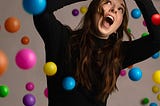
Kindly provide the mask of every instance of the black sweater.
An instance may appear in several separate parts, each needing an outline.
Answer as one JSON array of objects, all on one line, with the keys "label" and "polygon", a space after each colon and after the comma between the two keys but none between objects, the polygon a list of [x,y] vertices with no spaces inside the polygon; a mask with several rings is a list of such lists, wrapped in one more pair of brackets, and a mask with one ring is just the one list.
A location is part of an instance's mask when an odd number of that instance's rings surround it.
[{"label": "black sweater", "polygon": [[[56,63],[57,65],[57,70],[58,68],[56,75],[52,76],[47,76],[48,96],[49,105],[47,106],[104,106],[107,104],[94,100],[95,96],[93,92],[92,93],[88,91],[80,86],[76,86],[74,90],[70,91],[65,91],[62,86],[62,80],[64,76],[71,75],[67,73],[72,70],[69,70],[70,65],[64,65],[65,53],[66,44],[71,35],[71,34],[68,28],[59,22],[55,17],[53,13],[54,11],[72,3],[78,2],[84,0],[47,0],[47,7],[45,11],[43,13],[39,15],[33,16],[34,22],[36,28],[43,40],[45,45],[46,57],[46,62],[47,62],[51,61]],[[135,40],[131,42],[125,41],[123,41],[122,48],[123,55],[125,56],[124,60],[122,64],[123,68],[125,68],[129,66],[142,61],[152,56],[152,55],[160,50],[160,26],[156,26],[152,24],[151,20],[151,16],[156,13],[158,13],[153,4],[151,0],[135,0],[136,3],[140,9],[146,22],[148,31],[149,32],[149,36],[143,37]],[[96,43],[98,44],[105,41],[101,39],[95,38]]]}]

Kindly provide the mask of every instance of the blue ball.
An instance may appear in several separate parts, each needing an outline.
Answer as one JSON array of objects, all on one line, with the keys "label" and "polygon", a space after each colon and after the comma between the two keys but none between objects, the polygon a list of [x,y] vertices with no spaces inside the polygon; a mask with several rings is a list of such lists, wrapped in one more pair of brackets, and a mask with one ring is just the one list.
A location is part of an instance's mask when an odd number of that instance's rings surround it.
[{"label": "blue ball", "polygon": [[65,77],[63,80],[62,84],[64,89],[66,90],[70,90],[74,89],[74,88],[76,84],[75,79],[74,78],[69,76],[70,77]]},{"label": "blue ball", "polygon": [[46,0],[23,0],[23,6],[24,10],[30,14],[35,15],[37,15],[41,13],[45,10],[46,6]]},{"label": "blue ball", "polygon": [[157,53],[156,53],[151,57],[154,59],[155,59],[159,58],[159,54],[160,55],[158,51]]},{"label": "blue ball", "polygon": [[140,18],[141,16],[141,11],[137,8],[133,9],[131,12],[131,16],[136,19]]},{"label": "blue ball", "polygon": [[157,104],[152,102],[152,104],[151,102],[149,106],[159,106]]},{"label": "blue ball", "polygon": [[129,71],[128,75],[131,80],[134,81],[139,81],[142,77],[142,73],[141,69],[137,67],[134,67],[130,70]]}]

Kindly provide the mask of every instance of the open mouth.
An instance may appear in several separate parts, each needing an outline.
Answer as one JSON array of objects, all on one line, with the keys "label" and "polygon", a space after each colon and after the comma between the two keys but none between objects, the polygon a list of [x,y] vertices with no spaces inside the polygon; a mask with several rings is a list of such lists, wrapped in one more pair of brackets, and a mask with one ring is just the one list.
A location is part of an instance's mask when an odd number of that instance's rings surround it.
[{"label": "open mouth", "polygon": [[114,20],[112,16],[108,16],[103,19],[111,26],[113,24]]}]

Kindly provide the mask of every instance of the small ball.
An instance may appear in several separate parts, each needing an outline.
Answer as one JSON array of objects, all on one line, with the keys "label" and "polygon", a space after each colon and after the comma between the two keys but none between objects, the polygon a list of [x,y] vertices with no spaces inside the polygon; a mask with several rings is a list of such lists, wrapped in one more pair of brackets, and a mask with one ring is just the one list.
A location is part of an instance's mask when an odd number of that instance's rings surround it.
[{"label": "small ball", "polygon": [[23,98],[23,104],[26,106],[34,106],[35,102],[36,104],[36,99],[34,95],[30,94],[26,94]]},{"label": "small ball", "polygon": [[137,8],[133,9],[131,12],[131,16],[135,19],[137,19],[141,17],[141,11]]},{"label": "small ball", "polygon": [[45,98],[46,96],[48,99],[48,89],[47,87],[44,91]]},{"label": "small ball", "polygon": [[72,12],[73,17],[74,16],[78,16],[79,14],[79,10],[77,9],[73,9]]},{"label": "small ball", "polygon": [[151,102],[149,106],[158,106],[157,103],[152,102],[152,104]]},{"label": "small ball", "polygon": [[123,76],[127,75],[126,74],[126,69],[125,71],[124,69],[120,71],[120,75]]},{"label": "small ball", "polygon": [[4,74],[4,73],[7,69],[8,65],[8,59],[6,55],[3,51],[0,50],[0,76]]},{"label": "small ball", "polygon": [[25,36],[23,38],[22,36],[21,43],[25,45],[29,44],[30,40],[29,37]]},{"label": "small ball", "polygon": [[156,53],[153,55],[152,56],[153,59],[158,59],[160,55],[158,51],[157,53]]},{"label": "small ball", "polygon": [[160,84],[160,70],[158,70],[154,72],[152,76],[153,81],[157,84]]},{"label": "small ball", "polygon": [[5,23],[5,27],[6,31],[11,32],[9,33],[14,33],[18,31],[20,28],[20,20],[18,18],[14,17],[10,17],[6,19]]},{"label": "small ball", "polygon": [[87,7],[83,6],[80,8],[81,13],[84,14],[87,12]]},{"label": "small ball", "polygon": [[56,74],[57,70],[57,65],[53,62],[48,62],[44,65],[43,69],[45,74],[49,76],[52,76]]},{"label": "small ball", "polygon": [[149,35],[149,33],[145,32],[143,33],[142,33],[141,37],[145,37]]},{"label": "small ball", "polygon": [[34,89],[34,83],[30,82],[29,81],[26,85],[26,90],[29,91],[33,91]]},{"label": "small ball", "polygon": [[18,67],[25,70],[33,68],[35,66],[36,62],[37,58],[36,60],[36,54],[33,52],[34,51],[28,48],[23,48],[25,49],[21,49],[21,50],[17,52],[15,59],[16,63]]},{"label": "small ball", "polygon": [[155,84],[152,88],[152,92],[156,94],[157,93],[160,91],[160,88],[157,86]]},{"label": "small ball", "polygon": [[0,97],[4,97],[8,96],[9,92],[9,88],[5,85],[1,85],[0,88]]},{"label": "small ball", "polygon": [[157,100],[160,101],[160,94],[157,95]]},{"label": "small ball", "polygon": [[64,89],[67,90],[73,90],[76,84],[75,79],[72,77],[65,77],[63,80],[62,84]]},{"label": "small ball", "polygon": [[130,69],[128,74],[130,79],[133,81],[139,81],[142,77],[142,73],[141,69],[137,67],[132,67],[134,68]]},{"label": "small ball", "polygon": [[149,103],[149,99],[148,98],[144,98],[142,101],[142,104],[145,105]]},{"label": "small ball", "polygon": [[153,14],[151,18],[153,24],[156,25],[160,25],[160,14]]},{"label": "small ball", "polygon": [[42,13],[46,8],[46,3],[47,5],[46,0],[23,0],[23,7],[26,12],[33,15],[37,15]]}]

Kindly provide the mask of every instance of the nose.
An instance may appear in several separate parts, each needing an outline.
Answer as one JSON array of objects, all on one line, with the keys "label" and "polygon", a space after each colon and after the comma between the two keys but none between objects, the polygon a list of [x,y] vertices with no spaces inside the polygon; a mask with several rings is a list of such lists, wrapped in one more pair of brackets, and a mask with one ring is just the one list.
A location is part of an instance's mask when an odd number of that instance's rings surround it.
[{"label": "nose", "polygon": [[113,13],[117,13],[117,11],[114,5],[110,8],[110,10],[109,11]]}]

